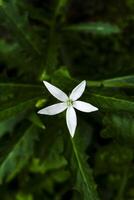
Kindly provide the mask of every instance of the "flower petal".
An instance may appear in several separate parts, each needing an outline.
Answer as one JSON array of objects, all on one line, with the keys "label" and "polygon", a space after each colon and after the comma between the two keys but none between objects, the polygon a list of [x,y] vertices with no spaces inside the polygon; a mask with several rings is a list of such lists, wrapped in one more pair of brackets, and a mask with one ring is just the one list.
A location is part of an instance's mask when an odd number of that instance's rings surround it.
[{"label": "flower petal", "polygon": [[71,93],[69,98],[73,100],[74,101],[81,97],[85,89],[86,83],[85,79],[84,81],[82,81],[79,85],[75,87]]},{"label": "flower petal", "polygon": [[68,98],[68,96],[62,91],[58,88],[51,84],[46,81],[43,81],[43,82],[50,93],[59,100],[62,101],[66,101]]},{"label": "flower petal", "polygon": [[45,108],[40,110],[40,111],[37,112],[40,114],[51,115],[55,115],[62,112],[67,108],[67,104],[65,103],[58,103],[56,104],[55,104],[51,106],[49,106]]},{"label": "flower petal", "polygon": [[78,110],[85,112],[91,112],[99,110],[98,109],[98,108],[88,103],[81,101],[76,101],[73,103],[73,107],[77,109]]},{"label": "flower petal", "polygon": [[76,113],[73,107],[71,106],[69,106],[66,113],[66,118],[67,126],[71,136],[73,137],[74,136],[77,124],[77,120]]}]

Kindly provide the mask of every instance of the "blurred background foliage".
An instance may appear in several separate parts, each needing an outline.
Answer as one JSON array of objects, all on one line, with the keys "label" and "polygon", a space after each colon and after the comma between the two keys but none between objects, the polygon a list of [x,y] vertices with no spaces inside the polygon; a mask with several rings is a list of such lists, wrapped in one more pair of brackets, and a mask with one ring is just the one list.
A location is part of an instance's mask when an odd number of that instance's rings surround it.
[{"label": "blurred background foliage", "polygon": [[[36,200],[40,199],[45,200],[96,200],[100,199],[109,200],[134,200],[134,152],[133,148],[134,142],[134,56],[134,0],[115,0],[111,1],[101,0],[47,0],[43,1],[39,0],[0,0],[0,119],[0,200]],[[39,109],[47,105],[51,105],[55,101],[46,90],[41,81],[46,79],[68,93],[83,79],[87,81],[87,87],[83,99],[91,103],[99,108],[99,112],[91,113],[90,114],[78,113],[78,127],[72,145],[66,126],[64,113],[57,116],[39,116],[36,114]]]}]

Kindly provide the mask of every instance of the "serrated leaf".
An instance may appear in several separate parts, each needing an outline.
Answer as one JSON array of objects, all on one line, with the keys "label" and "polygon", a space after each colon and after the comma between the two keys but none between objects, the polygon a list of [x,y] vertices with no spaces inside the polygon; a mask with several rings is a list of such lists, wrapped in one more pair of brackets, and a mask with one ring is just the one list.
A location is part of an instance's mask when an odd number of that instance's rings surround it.
[{"label": "serrated leaf", "polygon": [[0,182],[2,185],[3,181],[9,181],[24,167],[27,163],[30,157],[33,153],[34,144],[37,139],[38,132],[34,126],[30,126],[25,132],[19,140],[17,141],[4,159],[0,166]]},{"label": "serrated leaf", "polygon": [[68,25],[70,26],[63,28],[66,30],[70,31],[83,32],[87,32],[87,33],[89,32],[102,35],[106,35],[115,33],[119,33],[120,32],[120,28],[119,30],[118,26],[110,24],[111,23],[99,22],[92,22],[90,23],[84,23],[72,25]]}]

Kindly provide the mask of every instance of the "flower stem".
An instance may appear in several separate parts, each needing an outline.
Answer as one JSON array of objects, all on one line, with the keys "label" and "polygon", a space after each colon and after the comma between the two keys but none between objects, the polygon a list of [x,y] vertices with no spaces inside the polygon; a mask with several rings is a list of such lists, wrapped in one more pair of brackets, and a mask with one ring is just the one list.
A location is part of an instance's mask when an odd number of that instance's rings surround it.
[{"label": "flower stem", "polygon": [[76,146],[74,141],[72,137],[70,137],[71,139],[72,146],[73,148],[77,163],[78,163],[78,168],[79,166],[80,173],[85,184],[86,185],[89,192],[90,194],[90,190],[89,187],[88,182],[84,173],[84,172],[80,159]]}]

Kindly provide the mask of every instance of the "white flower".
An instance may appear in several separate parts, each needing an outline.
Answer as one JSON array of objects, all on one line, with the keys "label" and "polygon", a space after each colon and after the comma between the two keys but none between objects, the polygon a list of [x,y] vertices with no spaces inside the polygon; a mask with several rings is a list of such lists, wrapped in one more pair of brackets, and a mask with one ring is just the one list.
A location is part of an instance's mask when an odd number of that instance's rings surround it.
[{"label": "white flower", "polygon": [[62,91],[58,88],[54,86],[46,81],[43,81],[43,82],[50,93],[56,98],[62,102],[60,103],[58,103],[40,110],[40,111],[37,112],[40,114],[51,115],[55,115],[62,112],[67,109],[66,114],[66,121],[68,129],[72,137],[74,136],[77,124],[77,119],[75,109],[76,109],[83,112],[91,112],[96,111],[99,109],[94,106],[88,103],[82,101],[78,101],[78,100],[82,95],[85,89],[86,85],[86,81],[84,79],[79,85],[74,88],[69,96],[69,97]]}]

